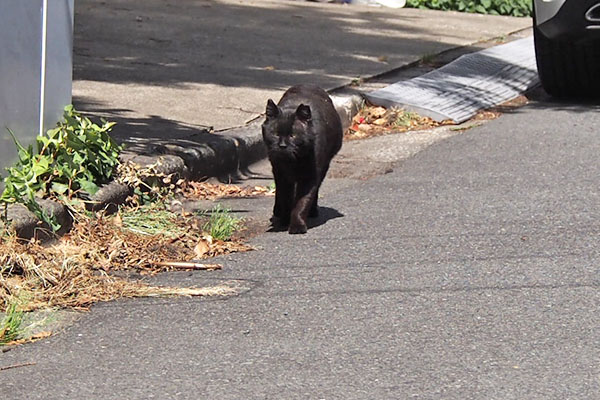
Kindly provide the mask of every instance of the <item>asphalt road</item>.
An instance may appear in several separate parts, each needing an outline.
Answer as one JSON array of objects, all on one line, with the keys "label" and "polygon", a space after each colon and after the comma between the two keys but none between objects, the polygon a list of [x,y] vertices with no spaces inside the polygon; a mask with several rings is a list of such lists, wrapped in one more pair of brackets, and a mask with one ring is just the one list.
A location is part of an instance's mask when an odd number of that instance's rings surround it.
[{"label": "asphalt road", "polygon": [[238,281],[240,295],[222,299],[149,299],[101,304],[62,334],[0,355],[0,365],[33,362],[37,364],[0,372],[1,399],[530,399],[600,399],[600,354],[598,270],[600,145],[598,106],[549,103],[541,100],[491,122],[435,144],[395,167],[393,171],[365,181],[339,184],[333,179],[321,203],[328,218],[301,236],[269,232],[253,240],[260,250],[226,258],[223,272],[166,274],[158,280],[185,285]]}]

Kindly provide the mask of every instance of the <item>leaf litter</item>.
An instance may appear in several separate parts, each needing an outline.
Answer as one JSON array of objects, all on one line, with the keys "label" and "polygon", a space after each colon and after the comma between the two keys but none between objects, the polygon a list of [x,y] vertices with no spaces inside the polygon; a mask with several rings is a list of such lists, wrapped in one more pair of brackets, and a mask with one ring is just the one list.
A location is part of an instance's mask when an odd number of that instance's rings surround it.
[{"label": "leaf litter", "polygon": [[[449,120],[438,122],[428,117],[396,107],[386,108],[366,103],[353,118],[350,126],[344,134],[344,140],[355,140],[362,139],[394,133],[398,133],[432,129],[441,126],[456,125],[453,121]],[[494,107],[480,111],[470,119],[470,122],[491,120],[496,118],[528,103],[528,98],[524,94]]]},{"label": "leaf litter", "polygon": [[274,196],[274,191],[266,187],[258,186],[247,188],[241,187],[237,185],[223,184],[215,184],[208,182],[197,182],[191,181],[184,184],[181,191],[184,197],[199,199],[197,198],[212,200],[226,198],[252,197],[263,196]]},{"label": "leaf litter", "polygon": [[413,112],[406,111],[400,108],[387,108],[366,104],[353,118],[350,126],[345,133],[344,138],[348,140],[364,139],[387,134],[429,129],[444,125],[455,124],[451,121],[446,121],[438,122],[428,117],[425,117]]},{"label": "leaf litter", "polygon": [[[142,297],[160,295],[216,295],[231,294],[227,287],[203,288],[167,288],[151,286],[138,279],[120,276],[117,271],[137,272],[142,275],[151,274],[174,269],[169,260],[190,260],[200,257],[192,249],[205,239],[192,229],[175,237],[160,234],[152,235],[140,234],[114,225],[113,218],[101,217],[96,219],[86,218],[76,221],[71,231],[51,245],[44,245],[37,242],[24,243],[13,237],[0,241],[0,309],[4,309],[14,298],[26,297],[20,309],[27,311],[55,307],[66,307],[76,309],[86,309],[95,302],[108,301],[124,297]],[[250,247],[242,243],[213,242],[207,249],[202,258],[238,251],[248,251]]]},{"label": "leaf litter", "polygon": [[[220,296],[235,294],[235,289],[227,285],[204,288],[185,288],[152,286],[142,281],[142,276],[177,269],[202,269],[211,270],[223,268],[218,264],[203,264],[199,260],[236,252],[248,251],[253,249],[235,235],[230,240],[219,240],[212,237],[203,230],[206,217],[177,215],[157,206],[146,206],[109,216],[102,214],[91,215],[78,214],[70,231],[50,244],[43,244],[36,241],[25,242],[13,236],[0,236],[0,311],[5,310],[16,298],[26,298],[20,305],[22,312],[56,307],[86,310],[94,303],[124,298],[158,296]],[[205,182],[190,182],[182,184],[178,192],[188,198],[199,198],[212,200],[225,197],[242,197],[271,195],[268,188],[242,188],[236,185],[212,184]]]}]

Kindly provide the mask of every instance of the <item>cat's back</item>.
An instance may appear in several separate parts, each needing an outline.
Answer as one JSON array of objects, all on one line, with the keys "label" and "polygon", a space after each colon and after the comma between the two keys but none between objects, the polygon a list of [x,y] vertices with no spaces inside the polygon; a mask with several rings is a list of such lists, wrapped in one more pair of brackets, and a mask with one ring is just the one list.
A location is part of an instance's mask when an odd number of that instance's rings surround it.
[{"label": "cat's back", "polygon": [[332,110],[336,111],[332,101],[327,92],[318,86],[310,85],[297,85],[289,88],[282,97],[279,103],[279,107],[284,107],[294,108],[301,104],[309,105],[313,111],[322,112],[328,112]]}]

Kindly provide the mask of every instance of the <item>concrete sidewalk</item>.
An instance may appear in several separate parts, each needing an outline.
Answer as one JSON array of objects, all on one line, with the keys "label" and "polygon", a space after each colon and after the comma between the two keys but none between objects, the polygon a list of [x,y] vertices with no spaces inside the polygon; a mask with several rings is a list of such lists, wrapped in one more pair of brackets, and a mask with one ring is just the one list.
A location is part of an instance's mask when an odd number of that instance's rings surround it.
[{"label": "concrete sidewalk", "polygon": [[[192,0],[117,0],[109,2],[98,0],[82,0],[77,2],[75,21],[73,102],[78,109],[116,121],[114,135],[120,141],[128,143],[128,155],[141,163],[152,162],[158,154],[163,156],[169,172],[183,168],[189,176],[229,174],[232,167],[238,167],[263,156],[260,140],[259,123],[246,124],[263,113],[267,98],[278,99],[288,86],[300,83],[317,84],[329,90],[350,84],[354,79],[375,76],[449,49],[508,34],[530,26],[530,19],[408,9],[395,9],[295,1],[243,0],[196,1]],[[208,133],[213,127],[218,134]]]}]

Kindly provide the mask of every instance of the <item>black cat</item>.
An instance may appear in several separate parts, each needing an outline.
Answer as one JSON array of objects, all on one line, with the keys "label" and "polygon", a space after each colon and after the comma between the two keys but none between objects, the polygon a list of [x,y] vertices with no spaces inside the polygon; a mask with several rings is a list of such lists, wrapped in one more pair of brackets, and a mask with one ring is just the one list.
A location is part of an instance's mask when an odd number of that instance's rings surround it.
[{"label": "black cat", "polygon": [[340,118],[328,94],[323,90],[315,86],[298,85],[287,90],[277,105],[269,98],[266,109],[266,119],[262,126],[263,139],[267,147],[268,156],[271,163],[276,186],[276,195],[272,221],[279,221],[280,225],[289,227],[288,231],[292,234],[307,232],[307,218],[318,216],[318,190],[326,174],[331,160],[341,147],[343,134]]}]

